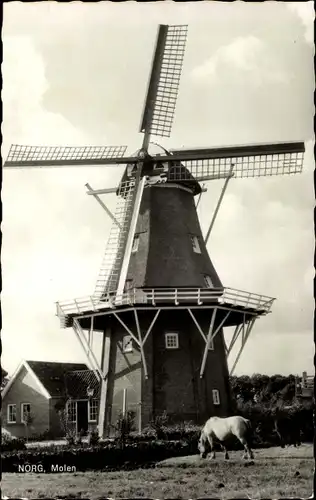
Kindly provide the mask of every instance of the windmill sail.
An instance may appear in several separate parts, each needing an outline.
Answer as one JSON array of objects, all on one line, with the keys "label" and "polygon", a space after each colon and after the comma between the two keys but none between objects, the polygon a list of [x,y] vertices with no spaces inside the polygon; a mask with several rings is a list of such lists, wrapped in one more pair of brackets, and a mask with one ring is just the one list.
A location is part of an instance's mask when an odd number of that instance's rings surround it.
[{"label": "windmill sail", "polygon": [[118,192],[118,200],[114,216],[116,221],[112,224],[104,256],[94,292],[94,297],[99,299],[107,293],[116,292],[120,276],[120,272],[124,255],[133,210],[135,190],[135,179],[121,183]]},{"label": "windmill sail", "polygon": [[152,69],[140,128],[140,132],[144,132],[144,147],[147,148],[150,134],[165,137],[170,137],[181,74],[187,34],[187,25],[160,25],[157,39],[156,48],[152,65]]},{"label": "windmill sail", "polygon": [[4,168],[39,168],[52,167],[81,166],[83,167],[88,165],[124,163],[127,162],[123,159],[127,146],[85,146],[81,147],[57,146],[39,146],[17,145],[13,144],[10,149],[6,160],[4,164]]},{"label": "windmill sail", "polygon": [[[173,168],[169,170],[168,178],[172,181],[179,180],[190,180],[194,179],[200,181],[211,179],[221,178],[228,176],[232,163],[234,166],[234,178],[243,177],[255,177],[301,173],[303,165],[305,147],[303,142],[290,142],[288,143],[263,144],[248,146],[242,146],[218,148],[183,150],[172,150]],[[160,160],[169,159],[170,162],[170,156]]]}]

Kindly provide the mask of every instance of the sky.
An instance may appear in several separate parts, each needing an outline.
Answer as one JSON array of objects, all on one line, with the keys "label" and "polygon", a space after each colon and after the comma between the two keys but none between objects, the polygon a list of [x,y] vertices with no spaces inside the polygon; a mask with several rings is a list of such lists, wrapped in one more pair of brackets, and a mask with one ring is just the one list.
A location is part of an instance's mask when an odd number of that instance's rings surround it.
[{"label": "sky", "polygon": [[[3,89],[2,158],[6,157],[11,143],[34,145],[127,145],[130,154],[141,146],[142,135],[138,133],[158,24],[189,24],[188,38],[174,123],[171,138],[158,141],[165,147],[207,147],[283,141],[306,141],[304,172],[296,176],[234,180],[230,183],[208,244],[210,255],[224,286],[276,297],[272,313],[257,321],[237,366],[235,374],[314,372],[313,311],[313,262],[314,246],[313,213],[314,204],[313,173],[314,168],[313,95],[314,87],[313,2],[234,2],[138,3],[131,2],[61,3],[49,2],[12,2],[4,4],[3,39]],[[111,225],[110,219],[83,186],[88,182],[94,188],[117,187],[124,167],[114,166],[32,170],[3,171],[2,316],[2,366],[11,374],[21,359],[83,362],[85,358],[71,329],[61,329],[55,313],[55,301],[90,295],[93,291]],[[222,186],[221,180],[208,183],[197,212],[205,235]],[[107,195],[105,201],[112,211],[115,207],[115,195]]]}]

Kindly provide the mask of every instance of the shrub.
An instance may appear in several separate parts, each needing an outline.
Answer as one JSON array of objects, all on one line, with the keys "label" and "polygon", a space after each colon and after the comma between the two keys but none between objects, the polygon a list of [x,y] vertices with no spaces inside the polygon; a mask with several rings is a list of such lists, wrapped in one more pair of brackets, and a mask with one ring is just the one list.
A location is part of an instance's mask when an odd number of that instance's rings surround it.
[{"label": "shrub", "polygon": [[51,472],[51,464],[60,465],[71,465],[76,467],[77,471],[96,470],[111,470],[132,469],[138,467],[151,467],[155,462],[163,460],[170,457],[187,455],[191,453],[190,446],[184,441],[152,441],[150,442],[126,443],[123,449],[118,443],[108,443],[104,446],[89,447],[85,446],[79,448],[69,447],[66,448],[58,447],[41,448],[16,452],[7,452],[2,454],[2,472],[18,472],[18,464],[27,464],[31,465],[41,463],[46,472]]},{"label": "shrub", "polygon": [[25,440],[24,438],[17,438],[12,436],[9,432],[2,429],[1,436],[1,452],[8,451],[13,451],[22,450],[26,449]]},{"label": "shrub", "polygon": [[91,446],[95,446],[99,444],[100,437],[99,436],[97,431],[95,430],[93,430],[89,432],[88,437],[88,445]]},{"label": "shrub", "polygon": [[151,420],[149,425],[151,429],[155,432],[155,435],[157,439],[164,439],[166,435],[166,427],[169,420],[169,418],[166,412],[164,410],[163,414],[154,416],[155,417]]},{"label": "shrub", "polygon": [[[66,409],[62,408],[58,410],[59,417],[61,422],[61,424],[66,440],[69,445],[73,445],[76,443],[77,435],[75,427],[75,424],[69,421],[68,413]],[[82,443],[79,435],[78,444]]]},{"label": "shrub", "polygon": [[125,416],[124,416],[122,412],[120,412],[116,423],[114,427],[116,432],[116,437],[121,447],[124,447],[127,439],[131,432],[134,430],[135,412],[131,411],[128,411]]}]

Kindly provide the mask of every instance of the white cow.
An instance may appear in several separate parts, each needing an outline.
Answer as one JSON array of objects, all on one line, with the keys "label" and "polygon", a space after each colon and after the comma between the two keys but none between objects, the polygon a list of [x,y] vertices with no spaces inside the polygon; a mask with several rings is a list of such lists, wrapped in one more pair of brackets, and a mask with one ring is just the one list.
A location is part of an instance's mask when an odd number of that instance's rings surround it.
[{"label": "white cow", "polygon": [[250,459],[254,459],[253,453],[249,445],[249,436],[251,429],[251,424],[249,420],[239,416],[233,416],[224,418],[216,417],[212,417],[208,419],[201,432],[198,447],[200,452],[200,456],[204,459],[207,455],[207,443],[209,443],[211,451],[211,458],[215,458],[214,441],[219,441],[223,450],[225,451],[225,459],[229,458],[227,450],[223,443],[228,437],[235,436],[240,441],[245,450],[243,458],[247,458],[247,454]]}]

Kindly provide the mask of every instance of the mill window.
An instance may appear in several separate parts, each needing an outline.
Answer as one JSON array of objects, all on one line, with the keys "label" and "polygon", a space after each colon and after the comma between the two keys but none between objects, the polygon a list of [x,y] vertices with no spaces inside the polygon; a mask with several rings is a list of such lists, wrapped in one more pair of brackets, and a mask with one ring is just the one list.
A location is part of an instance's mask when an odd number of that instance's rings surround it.
[{"label": "mill window", "polygon": [[122,345],[122,349],[123,353],[133,352],[133,340],[131,335],[127,335],[123,337]]},{"label": "mill window", "polygon": [[179,345],[178,333],[166,333],[165,336],[165,345],[166,349],[176,349],[180,346]]},{"label": "mill window", "polygon": [[128,291],[132,289],[133,287],[133,280],[131,279],[127,279],[125,283],[125,291]]},{"label": "mill window", "polygon": [[21,422],[24,423],[28,423],[28,418],[30,417],[31,413],[31,405],[28,403],[22,403],[21,406]]},{"label": "mill window", "polygon": [[95,422],[97,421],[98,411],[98,401],[93,399],[88,401],[88,418],[89,422]]},{"label": "mill window", "polygon": [[191,239],[193,250],[195,253],[199,253],[200,255],[201,251],[199,241],[197,236],[191,236]]},{"label": "mill window", "polygon": [[138,251],[139,241],[139,235],[135,235],[134,238],[132,248],[132,253],[136,253]]},{"label": "mill window", "polygon": [[212,392],[213,403],[214,405],[218,405],[220,404],[220,400],[219,391],[217,389],[213,389]]},{"label": "mill window", "polygon": [[204,275],[204,281],[207,287],[210,288],[214,287],[213,283],[212,282],[211,277],[208,275]]},{"label": "mill window", "polygon": [[9,404],[7,407],[7,422],[10,423],[16,423],[16,404]]}]

